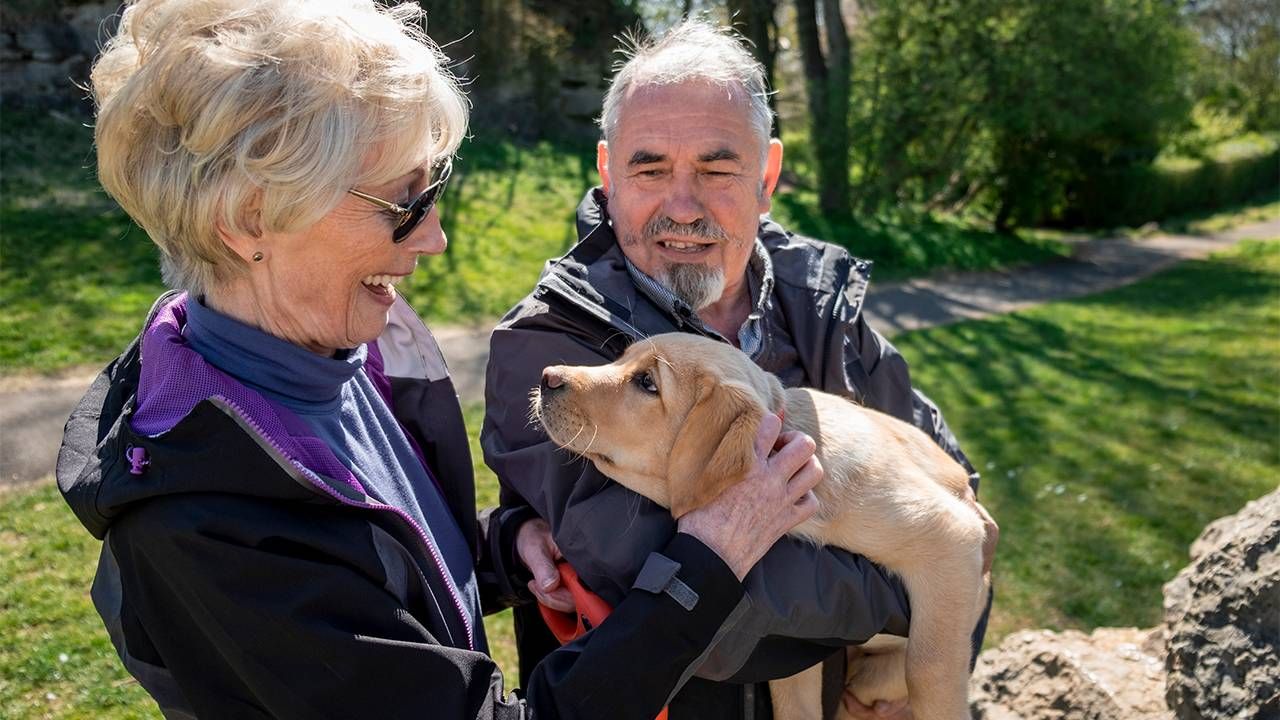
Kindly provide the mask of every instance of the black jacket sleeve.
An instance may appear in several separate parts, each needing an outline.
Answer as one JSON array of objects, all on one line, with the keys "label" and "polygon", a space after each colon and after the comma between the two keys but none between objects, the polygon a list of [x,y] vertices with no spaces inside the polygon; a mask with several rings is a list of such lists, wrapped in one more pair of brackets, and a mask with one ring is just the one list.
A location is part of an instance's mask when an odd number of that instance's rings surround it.
[{"label": "black jacket sleeve", "polygon": [[527,586],[532,575],[517,556],[516,537],[520,527],[527,521],[538,516],[528,504],[520,502],[505,504],[505,498],[503,506],[482,509],[478,515],[479,555],[476,559],[476,571],[483,611],[487,614],[535,601]]},{"label": "black jacket sleeve", "polygon": [[[665,594],[634,590],[601,627],[549,657],[536,671],[524,699],[504,693],[501,673],[486,654],[440,644],[419,616],[400,602],[371,568],[379,567],[366,521],[349,510],[236,496],[192,494],[155,499],[120,519],[106,538],[119,569],[129,649],[169,672],[197,717],[351,718],[633,718],[651,720],[741,598],[742,590],[732,573],[711,550],[688,536],[677,536],[663,551],[682,565],[678,576],[699,594],[699,602],[689,611]],[[645,673],[626,672],[639,665]]]},{"label": "black jacket sleeve", "polygon": [[[609,361],[596,347],[567,333],[524,328],[498,329],[493,333],[486,383],[486,417],[481,439],[486,461],[506,488],[512,489],[549,522],[559,547],[586,583],[607,600],[615,603],[626,592],[648,553],[662,547],[676,530],[668,511],[604,477],[592,464],[559,450],[539,429],[528,424],[527,396],[543,366],[554,364],[602,364]],[[902,585],[865,558],[834,548],[820,548],[796,539],[782,538],[744,580],[752,606],[724,633],[697,673],[707,679],[749,681],[792,675],[829,655],[832,646],[864,642],[878,632],[907,632],[908,605]],[[774,636],[792,640],[773,643]]]}]

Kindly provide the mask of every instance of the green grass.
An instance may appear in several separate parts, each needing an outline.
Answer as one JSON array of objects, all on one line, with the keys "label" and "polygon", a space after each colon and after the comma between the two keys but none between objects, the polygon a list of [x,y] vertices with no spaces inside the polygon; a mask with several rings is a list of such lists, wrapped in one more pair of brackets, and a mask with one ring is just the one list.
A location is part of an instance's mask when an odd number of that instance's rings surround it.
[{"label": "green grass", "polygon": [[874,276],[877,281],[898,280],[925,275],[940,270],[983,270],[1046,262],[1070,255],[1070,246],[1058,239],[1058,231],[1021,230],[1009,235],[994,232],[988,222],[945,216],[914,216],[833,220],[818,213],[816,192],[797,188],[774,199],[773,216],[794,232],[838,243],[855,255],[875,262]]},{"label": "green grass", "polygon": [[108,720],[160,715],[144,691],[128,675],[115,654],[88,596],[100,546],[79,524],[53,487],[47,484],[33,490],[0,493],[0,635],[6,639],[0,645],[0,718],[76,718]]},{"label": "green grass", "polygon": [[[0,248],[0,375],[27,371],[48,372],[83,364],[100,364],[113,357],[134,334],[155,296],[163,290],[153,244],[95,183],[92,133],[83,120],[62,115],[39,115],[8,111],[0,137]],[[511,143],[466,142],[441,213],[452,247],[443,257],[424,259],[417,274],[400,288],[430,322],[451,323],[490,320],[501,315],[531,288],[547,258],[560,254],[574,241],[572,217],[583,192],[594,182],[594,149],[584,148],[577,154],[548,143],[522,148]]]},{"label": "green grass", "polygon": [[[1002,526],[1002,539],[996,563],[997,598],[988,645],[1017,629],[1032,627],[1152,626],[1160,621],[1161,586],[1187,563],[1187,548],[1205,524],[1276,488],[1280,473],[1280,296],[1280,241],[1251,242],[1206,261],[1189,262],[1134,286],[995,319],[903,334],[894,341],[912,363],[914,380],[938,402],[984,476],[981,496]],[[121,668],[86,597],[98,550],[49,485],[0,494],[0,661],[0,717],[122,718],[154,713],[154,708]],[[496,481],[480,461],[477,436],[483,408],[467,408],[481,506],[496,501]],[[515,668],[509,613],[487,620],[491,645],[510,679]]]},{"label": "green grass", "polygon": [[1187,547],[1209,520],[1237,511],[1248,500],[1275,489],[1280,479],[1280,288],[1280,242],[1247,243],[1210,261],[1186,263],[1149,281],[1093,297],[993,319],[901,335],[894,341],[913,365],[913,380],[937,401],[984,477],[981,495],[1003,528],[996,573],[998,599],[992,626],[993,638],[1023,627],[1153,626],[1160,620],[1161,586],[1187,563]]},{"label": "green grass", "polygon": [[1276,193],[1270,192],[1259,196],[1255,202],[1233,206],[1222,210],[1200,215],[1174,218],[1161,223],[1162,231],[1195,235],[1207,235],[1226,230],[1239,225],[1258,223],[1280,218],[1280,199],[1276,199]]}]

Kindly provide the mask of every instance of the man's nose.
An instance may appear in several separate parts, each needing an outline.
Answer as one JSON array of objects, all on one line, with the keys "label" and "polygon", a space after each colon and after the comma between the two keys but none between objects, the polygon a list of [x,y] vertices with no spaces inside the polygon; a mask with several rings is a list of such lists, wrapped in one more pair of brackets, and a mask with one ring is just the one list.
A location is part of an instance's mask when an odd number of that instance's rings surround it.
[{"label": "man's nose", "polygon": [[705,217],[705,210],[700,197],[695,177],[692,173],[677,173],[670,186],[664,205],[665,214],[673,221],[680,224],[689,224]]}]

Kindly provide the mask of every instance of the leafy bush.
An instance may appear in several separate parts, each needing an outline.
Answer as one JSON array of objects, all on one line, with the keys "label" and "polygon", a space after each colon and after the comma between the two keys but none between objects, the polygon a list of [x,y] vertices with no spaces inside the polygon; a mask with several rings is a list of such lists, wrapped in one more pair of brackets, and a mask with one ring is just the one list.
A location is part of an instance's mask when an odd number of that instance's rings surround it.
[{"label": "leafy bush", "polygon": [[946,209],[979,208],[993,217],[998,228],[1033,225],[1061,211],[1069,187],[1097,173],[1149,162],[1163,146],[1167,135],[1184,123],[1189,104],[1179,78],[1186,73],[1192,39],[1173,6],[1159,0],[955,0],[896,2],[860,2],[865,19],[858,24],[853,85],[854,191],[863,213],[911,203]]},{"label": "leafy bush", "polygon": [[1268,191],[1274,196],[1280,191],[1280,135],[1265,136],[1253,135],[1218,144],[1208,152],[1208,158],[1171,157],[1159,159],[1153,163],[1098,172],[1075,188],[1068,206],[1057,221],[1061,224],[1071,226],[1104,227],[1141,224],[1156,219],[1243,202]]}]

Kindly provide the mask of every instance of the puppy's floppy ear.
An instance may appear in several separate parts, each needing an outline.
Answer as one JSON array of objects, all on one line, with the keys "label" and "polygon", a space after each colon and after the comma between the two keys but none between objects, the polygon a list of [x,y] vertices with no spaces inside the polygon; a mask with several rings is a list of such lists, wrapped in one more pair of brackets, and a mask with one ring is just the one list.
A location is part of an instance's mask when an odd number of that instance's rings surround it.
[{"label": "puppy's floppy ear", "polygon": [[738,384],[722,384],[715,378],[704,376],[698,380],[698,399],[687,417],[673,446],[668,466],[668,484],[671,513],[677,518],[711,501],[730,486],[744,479],[754,460],[754,440],[763,416],[763,409],[750,389]]}]

